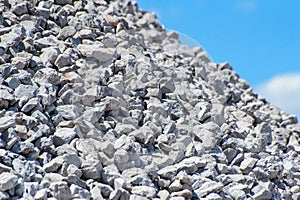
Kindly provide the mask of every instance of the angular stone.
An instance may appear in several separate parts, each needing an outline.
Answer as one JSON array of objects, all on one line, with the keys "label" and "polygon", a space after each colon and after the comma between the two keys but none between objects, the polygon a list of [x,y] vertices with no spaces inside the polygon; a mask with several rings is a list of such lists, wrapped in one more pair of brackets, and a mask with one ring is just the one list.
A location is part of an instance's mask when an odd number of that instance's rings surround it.
[{"label": "angular stone", "polygon": [[31,110],[39,105],[39,99],[35,97],[35,98],[30,99],[22,108],[21,111],[26,113],[27,112],[31,111]]},{"label": "angular stone", "polygon": [[240,165],[240,169],[244,172],[242,173],[248,174],[250,170],[252,170],[254,167],[257,161],[257,159],[255,158],[250,157],[246,157],[241,163]]},{"label": "angular stone", "polygon": [[60,138],[63,142],[67,144],[70,143],[73,138],[77,136],[78,132],[78,128],[76,127],[72,128],[61,128],[57,129],[55,133],[53,134],[56,136]]},{"label": "angular stone", "polygon": [[172,197],[176,197],[176,196],[180,197],[184,197],[186,199],[192,199],[192,192],[190,190],[186,189],[183,190],[175,192],[172,192],[171,195]]},{"label": "angular stone", "polygon": [[[11,89],[15,89],[16,88],[21,84],[20,80],[14,77],[8,77],[5,81]],[[5,92],[1,90],[0,92],[3,93],[1,92]],[[0,96],[2,96],[1,94]]]},{"label": "angular stone", "polygon": [[41,83],[50,84],[48,83],[55,85],[59,83],[60,83],[60,77],[58,73],[55,69],[49,68],[44,68],[39,70],[35,73],[35,74],[33,78],[34,79],[36,83],[41,84]]},{"label": "angular stone", "polygon": [[60,5],[73,4],[73,0],[55,0],[55,3]]},{"label": "angular stone", "polygon": [[[72,26],[66,26],[64,27],[63,27],[58,36],[58,39],[63,40],[68,39],[66,38],[71,37],[76,33],[76,29]],[[71,1],[73,0],[68,0]],[[65,1],[67,0],[63,0]]]},{"label": "angular stone", "polygon": [[27,97],[29,99],[35,96],[37,91],[37,87],[32,85],[27,85],[21,84],[15,89],[14,94],[16,98],[17,99],[21,99],[23,97]]},{"label": "angular stone", "polygon": [[80,187],[74,184],[73,183],[70,187],[71,193],[73,198],[89,199],[91,199],[91,195],[89,191],[86,189]]},{"label": "angular stone", "polygon": [[216,133],[203,128],[194,127],[193,132],[196,140],[200,141],[205,149],[206,150],[212,150],[215,146],[217,143],[217,135]]},{"label": "angular stone", "polygon": [[157,195],[159,196],[161,200],[168,200],[170,197],[170,193],[166,190],[160,190]]},{"label": "angular stone", "polygon": [[54,198],[55,197],[57,199],[65,200],[69,200],[71,195],[71,191],[68,185],[65,181],[60,181],[58,182],[53,182],[51,183],[49,189],[50,187],[50,192]]},{"label": "angular stone", "polygon": [[204,182],[199,189],[195,190],[195,192],[198,197],[199,198],[203,197],[210,193],[217,192],[223,187],[223,184],[219,182],[211,181],[207,182]]},{"label": "angular stone", "polygon": [[100,62],[106,62],[110,60],[114,57],[115,51],[113,48],[104,48],[100,46],[94,45],[79,44],[78,47],[79,51],[83,54],[82,55],[88,58],[94,58],[98,60]]},{"label": "angular stone", "polygon": [[60,115],[64,118],[68,120],[74,120],[79,117],[82,113],[84,109],[85,108],[81,105],[60,105],[62,106],[57,106],[56,108]]},{"label": "angular stone", "polygon": [[13,152],[18,153],[23,155],[27,155],[30,152],[34,150],[34,144],[29,142],[25,142],[27,141],[23,142],[19,142],[14,145],[12,149]]},{"label": "angular stone", "polygon": [[70,66],[72,64],[71,57],[70,55],[66,54],[60,54],[55,61],[54,64],[55,65],[59,68],[64,68],[62,67]]},{"label": "angular stone", "polygon": [[132,189],[132,193],[135,194],[147,197],[148,198],[152,198],[154,197],[156,193],[155,188],[147,186],[134,186]]},{"label": "angular stone", "polygon": [[12,127],[14,127],[16,123],[14,118],[12,117],[1,117],[0,120],[0,131],[4,131],[9,128]]},{"label": "angular stone", "polygon": [[101,177],[102,164],[101,163],[99,160],[87,160],[82,163],[81,167],[83,174],[84,177],[94,179],[100,179]]},{"label": "angular stone", "polygon": [[178,191],[182,189],[182,183],[181,185],[180,180],[177,180],[173,181],[169,187],[169,191],[171,192]]},{"label": "angular stone", "polygon": [[39,200],[43,200],[47,199],[47,189],[46,188],[38,190],[34,196],[34,199]]},{"label": "angular stone", "polygon": [[263,200],[272,199],[272,195],[270,191],[268,189],[261,185],[258,185],[251,189],[252,193],[253,191],[253,198],[259,200]]},{"label": "angular stone", "polygon": [[42,61],[45,66],[50,66],[54,63],[57,58],[57,57],[60,53],[59,49],[55,47],[46,47],[48,48],[43,48],[42,52],[43,52],[40,56],[41,61]]},{"label": "angular stone", "polygon": [[0,191],[6,191],[13,188],[17,185],[18,177],[18,176],[10,172],[3,172],[2,174],[1,172],[0,181]]}]

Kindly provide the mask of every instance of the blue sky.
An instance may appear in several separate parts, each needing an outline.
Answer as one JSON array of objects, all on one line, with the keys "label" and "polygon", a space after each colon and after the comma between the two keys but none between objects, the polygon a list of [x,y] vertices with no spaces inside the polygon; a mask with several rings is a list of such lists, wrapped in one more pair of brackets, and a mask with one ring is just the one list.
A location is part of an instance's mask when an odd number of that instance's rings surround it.
[{"label": "blue sky", "polygon": [[[181,32],[189,36],[199,43],[209,54],[213,61],[218,62],[228,61],[239,75],[248,81],[253,88],[268,99],[272,103],[290,113],[296,114],[300,117],[300,0],[229,0],[224,1],[218,0],[155,0],[136,0],[140,8],[144,10],[156,13],[161,23],[167,28]],[[281,89],[289,87],[287,90]],[[288,90],[291,94],[287,95]],[[295,101],[292,103],[287,101]],[[288,105],[295,105],[292,107]]]}]

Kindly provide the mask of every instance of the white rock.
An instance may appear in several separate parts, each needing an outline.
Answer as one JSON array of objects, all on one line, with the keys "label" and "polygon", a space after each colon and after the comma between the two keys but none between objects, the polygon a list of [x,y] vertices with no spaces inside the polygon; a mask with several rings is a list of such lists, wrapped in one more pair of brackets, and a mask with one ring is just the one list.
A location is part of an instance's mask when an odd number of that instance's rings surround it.
[{"label": "white rock", "polygon": [[155,188],[147,186],[134,186],[132,189],[132,193],[135,194],[147,197],[148,198],[152,198],[154,197],[156,193]]},{"label": "white rock", "polygon": [[205,196],[210,193],[217,192],[223,187],[223,184],[219,182],[211,181],[207,182],[204,182],[199,189],[195,190],[196,195],[197,193],[198,198],[204,197]]},{"label": "white rock", "polygon": [[18,176],[10,172],[3,172],[2,174],[1,172],[0,181],[0,191],[6,191],[13,188],[17,185],[18,177]]}]

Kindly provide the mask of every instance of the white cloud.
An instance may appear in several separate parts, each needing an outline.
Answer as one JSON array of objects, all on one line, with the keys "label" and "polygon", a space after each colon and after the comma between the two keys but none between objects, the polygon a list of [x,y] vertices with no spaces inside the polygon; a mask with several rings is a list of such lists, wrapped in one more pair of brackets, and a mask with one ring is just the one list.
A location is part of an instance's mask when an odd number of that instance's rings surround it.
[{"label": "white cloud", "polygon": [[255,91],[262,96],[263,96],[272,104],[282,109],[288,113],[291,114],[296,114],[300,119],[300,73],[296,73],[292,74],[287,74],[281,75],[274,77],[268,81],[255,87]]},{"label": "white cloud", "polygon": [[256,4],[251,0],[239,0],[241,1],[237,1],[235,5],[235,8],[239,11],[252,11],[256,9]]}]

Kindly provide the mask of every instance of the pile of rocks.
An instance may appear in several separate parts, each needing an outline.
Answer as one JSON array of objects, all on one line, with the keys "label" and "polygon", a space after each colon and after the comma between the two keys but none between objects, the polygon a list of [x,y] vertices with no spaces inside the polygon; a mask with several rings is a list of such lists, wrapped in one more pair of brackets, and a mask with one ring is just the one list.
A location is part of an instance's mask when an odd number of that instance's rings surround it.
[{"label": "pile of rocks", "polygon": [[0,199],[177,199],[300,199],[300,150],[299,139],[300,127],[295,116],[289,115],[274,107],[253,92],[249,85],[236,74],[228,63],[215,64],[200,47],[191,49],[179,43],[177,32],[166,32],[154,14],[139,10],[136,3],[128,1],[88,0],[48,0],[43,1],[1,0],[0,5],[0,191]]}]

